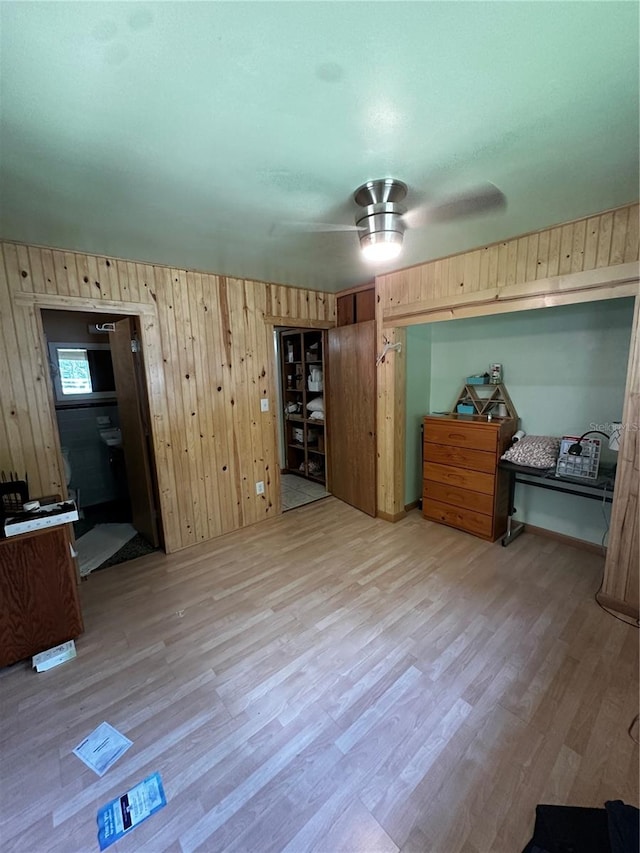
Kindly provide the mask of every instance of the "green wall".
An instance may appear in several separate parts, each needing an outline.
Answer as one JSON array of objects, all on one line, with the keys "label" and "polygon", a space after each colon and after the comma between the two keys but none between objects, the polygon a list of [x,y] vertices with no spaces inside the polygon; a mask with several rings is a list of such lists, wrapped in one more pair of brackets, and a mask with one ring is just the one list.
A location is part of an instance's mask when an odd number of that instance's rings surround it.
[{"label": "green wall", "polygon": [[431,347],[432,325],[408,327],[406,339],[406,423],[405,468],[406,472],[405,483],[405,503],[411,503],[420,496],[422,489],[422,455],[420,429],[423,416],[430,411],[431,361]]},{"label": "green wall", "polygon": [[[633,298],[621,299],[437,323],[412,329],[407,346],[407,393],[421,387],[420,366],[415,359],[430,363],[428,404],[431,411],[450,410],[466,376],[485,371],[492,362],[502,362],[504,382],[520,417],[520,427],[530,434],[546,435],[581,434],[593,424],[602,424],[621,419],[633,310]],[[601,542],[606,527],[602,506],[599,502],[519,485],[515,496],[519,520],[592,542]],[[411,452],[409,437],[416,415],[408,400],[407,415],[407,448],[406,503],[414,501],[421,490],[415,475],[416,454]],[[614,461],[616,456],[603,448],[602,458]],[[430,337],[430,359],[418,347],[426,347]]]}]

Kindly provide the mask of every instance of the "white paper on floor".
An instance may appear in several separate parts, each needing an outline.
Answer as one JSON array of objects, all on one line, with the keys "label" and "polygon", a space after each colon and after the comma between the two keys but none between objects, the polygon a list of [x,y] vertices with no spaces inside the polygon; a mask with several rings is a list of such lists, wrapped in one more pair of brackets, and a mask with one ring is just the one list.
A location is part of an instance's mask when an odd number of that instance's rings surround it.
[{"label": "white paper on floor", "polygon": [[136,529],[127,523],[119,524],[98,524],[84,535],[77,540],[76,545],[77,549],[80,575],[85,576],[101,565],[136,535]]},{"label": "white paper on floor", "polygon": [[117,730],[107,722],[103,722],[80,743],[72,752],[99,776],[103,776],[106,772],[118,759],[127,750],[132,746],[132,741]]}]

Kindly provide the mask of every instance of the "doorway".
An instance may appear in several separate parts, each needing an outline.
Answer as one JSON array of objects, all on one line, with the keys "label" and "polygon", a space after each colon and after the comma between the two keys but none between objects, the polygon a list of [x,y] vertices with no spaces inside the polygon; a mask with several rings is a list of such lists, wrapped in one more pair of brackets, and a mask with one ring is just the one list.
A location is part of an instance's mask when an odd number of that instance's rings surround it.
[{"label": "doorway", "polygon": [[353,313],[348,324],[323,330],[295,327],[274,327],[274,342],[278,379],[278,429],[281,476],[281,504],[284,512],[331,494],[375,518],[376,512],[376,384],[375,321],[366,319],[362,310],[359,321]]},{"label": "doorway", "polygon": [[74,525],[81,576],[150,553],[162,545],[162,532],[158,509],[157,490],[149,423],[147,393],[136,317],[44,308],[41,312],[49,364],[56,420],[69,497],[77,502],[80,518]]},{"label": "doorway", "polygon": [[318,329],[280,327],[275,329],[274,337],[278,374],[279,446],[281,477],[281,506],[285,512],[329,496],[327,454],[325,431],[324,361],[326,333]]}]

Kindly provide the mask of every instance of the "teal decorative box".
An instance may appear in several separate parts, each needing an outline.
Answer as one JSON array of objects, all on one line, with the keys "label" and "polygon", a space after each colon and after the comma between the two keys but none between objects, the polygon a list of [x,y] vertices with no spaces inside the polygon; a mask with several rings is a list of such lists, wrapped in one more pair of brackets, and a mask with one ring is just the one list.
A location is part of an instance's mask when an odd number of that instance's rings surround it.
[{"label": "teal decorative box", "polygon": [[459,403],[457,406],[457,412],[460,414],[475,414],[475,409],[473,405]]},{"label": "teal decorative box", "polygon": [[471,385],[480,385],[489,384],[489,378],[484,375],[477,375],[475,376],[470,376],[466,378],[466,384]]}]

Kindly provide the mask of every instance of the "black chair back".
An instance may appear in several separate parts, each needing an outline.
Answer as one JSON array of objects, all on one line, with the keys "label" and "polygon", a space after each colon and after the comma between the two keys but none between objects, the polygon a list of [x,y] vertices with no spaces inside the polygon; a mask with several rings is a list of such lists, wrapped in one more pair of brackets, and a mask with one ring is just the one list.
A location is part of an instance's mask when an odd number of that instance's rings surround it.
[{"label": "black chair back", "polygon": [[11,482],[0,482],[0,517],[4,518],[12,516],[17,512],[22,512],[23,506],[29,499],[27,482],[22,480],[12,480]]}]

